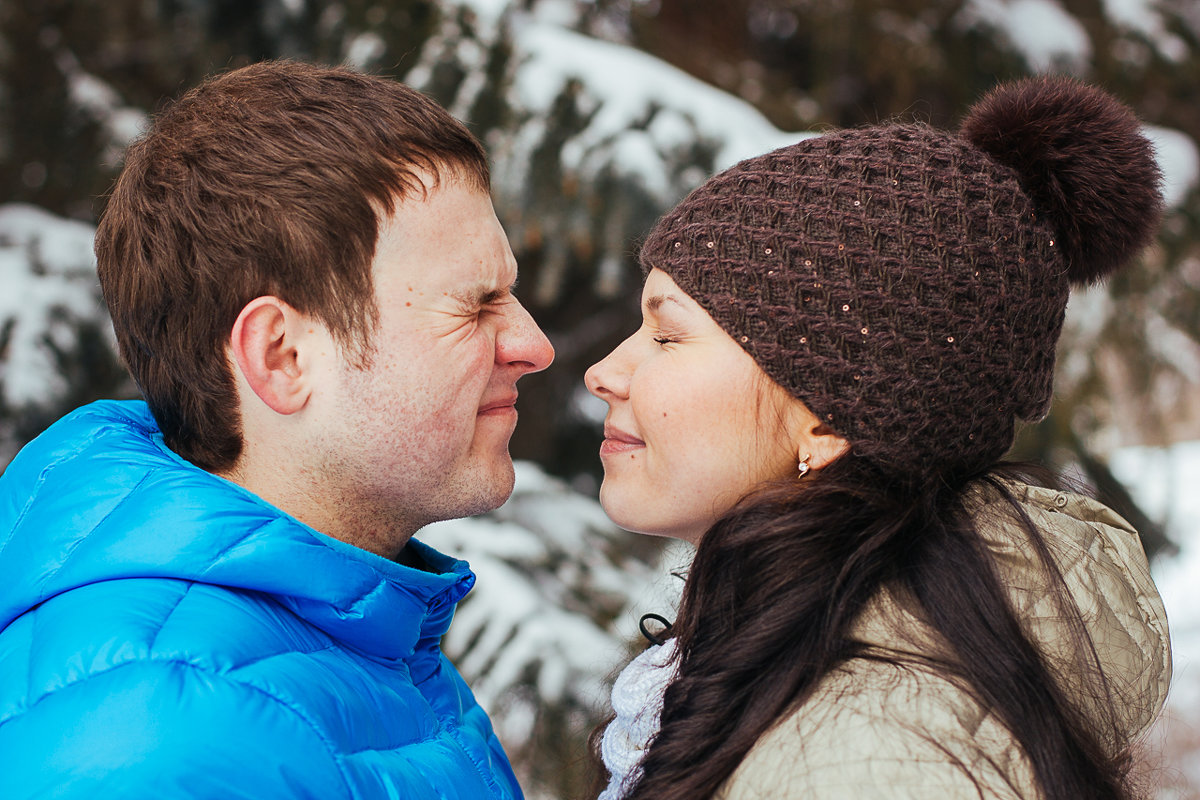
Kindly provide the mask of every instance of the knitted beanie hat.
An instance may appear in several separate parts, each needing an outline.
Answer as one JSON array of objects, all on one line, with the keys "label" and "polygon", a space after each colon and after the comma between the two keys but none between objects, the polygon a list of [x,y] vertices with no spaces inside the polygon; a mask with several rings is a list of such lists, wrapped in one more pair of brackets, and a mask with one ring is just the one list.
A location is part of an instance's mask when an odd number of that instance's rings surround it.
[{"label": "knitted beanie hat", "polygon": [[1049,408],[1057,342],[1071,285],[1095,282],[1131,260],[1154,235],[1161,211],[1160,171],[1131,110],[1098,89],[1064,78],[1037,78],[999,86],[972,108],[957,134],[918,124],[893,124],[834,132],[746,160],[707,181],[658,222],[641,249],[642,269],[663,269],[747,351],[767,374],[849,442],[854,452],[893,474],[915,479],[968,474],[994,464],[1013,443],[1015,419],[1040,420]]}]

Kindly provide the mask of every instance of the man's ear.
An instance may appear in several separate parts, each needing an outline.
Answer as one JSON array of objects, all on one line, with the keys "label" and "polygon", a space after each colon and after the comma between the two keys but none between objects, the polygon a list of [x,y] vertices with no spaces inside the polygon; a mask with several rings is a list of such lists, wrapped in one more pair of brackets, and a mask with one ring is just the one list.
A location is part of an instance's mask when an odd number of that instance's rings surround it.
[{"label": "man's ear", "polygon": [[230,343],[231,355],[249,387],[265,405],[280,414],[293,414],[305,406],[311,393],[310,381],[305,373],[304,351],[306,330],[311,332],[312,322],[284,301],[274,296],[261,296],[251,301],[243,308],[232,327]]}]

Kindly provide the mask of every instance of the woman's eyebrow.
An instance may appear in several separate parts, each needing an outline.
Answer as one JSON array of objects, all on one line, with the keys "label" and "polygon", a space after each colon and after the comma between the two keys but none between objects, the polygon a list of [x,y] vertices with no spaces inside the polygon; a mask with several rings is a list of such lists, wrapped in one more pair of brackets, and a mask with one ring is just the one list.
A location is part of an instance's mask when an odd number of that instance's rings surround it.
[{"label": "woman's eyebrow", "polygon": [[680,300],[675,295],[656,295],[646,298],[644,302],[645,309],[652,312],[658,310],[665,302],[669,301],[674,303],[681,308],[685,308]]}]

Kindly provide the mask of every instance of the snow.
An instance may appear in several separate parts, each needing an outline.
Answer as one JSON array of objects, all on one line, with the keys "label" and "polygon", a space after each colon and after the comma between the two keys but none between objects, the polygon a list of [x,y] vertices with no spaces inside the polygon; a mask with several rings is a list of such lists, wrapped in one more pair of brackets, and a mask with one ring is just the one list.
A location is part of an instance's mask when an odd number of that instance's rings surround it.
[{"label": "snow", "polygon": [[597,397],[587,390],[586,386],[580,385],[572,395],[570,402],[570,411],[578,419],[591,422],[597,425],[602,424],[607,415],[609,406],[605,401]]},{"label": "snow", "polygon": [[386,51],[386,43],[378,34],[371,32],[366,32],[353,37],[347,46],[344,60],[346,64],[363,70],[371,63],[383,55]]},{"label": "snow", "polygon": [[[1168,313],[1177,299],[1178,283],[1162,279],[1131,297],[1116,299],[1105,284],[1072,290],[1066,313],[1055,380],[1055,395],[1068,398],[1081,388],[1115,401],[1116,405],[1100,414],[1111,421],[1130,406],[1122,405],[1129,400],[1131,379],[1145,383],[1136,390],[1142,395],[1137,407],[1145,431],[1177,417],[1178,404],[1195,397],[1196,387],[1200,386],[1200,345],[1184,319]],[[1093,434],[1093,445],[1104,451],[1122,444],[1120,425],[1109,425]],[[1145,344],[1134,357],[1126,344],[1130,340]],[[1132,336],[1122,337],[1116,331],[1130,328]],[[1095,411],[1093,402],[1087,412]]]},{"label": "snow", "polygon": [[1163,195],[1168,208],[1181,205],[1200,180],[1200,151],[1189,135],[1177,130],[1153,126],[1143,126],[1143,132],[1150,140],[1155,148],[1157,160],[1164,174]]},{"label": "snow", "polygon": [[1030,69],[1036,72],[1048,72],[1059,67],[1065,67],[1078,71],[1091,57],[1091,42],[1083,25],[1052,0],[969,0],[959,13],[958,22],[966,28],[981,26],[990,28],[1001,34],[1015,50],[1023,56]]},{"label": "snow", "polygon": [[1190,49],[1186,41],[1166,29],[1157,0],[1103,0],[1102,4],[1105,16],[1115,24],[1146,37],[1162,55],[1173,61],[1182,61],[1188,57]]},{"label": "snow", "polygon": [[1150,353],[1166,364],[1190,384],[1200,386],[1200,346],[1194,337],[1170,323],[1159,313],[1147,313],[1145,320],[1145,337]]},{"label": "snow", "polygon": [[55,63],[67,80],[69,95],[72,102],[102,126],[109,139],[105,162],[115,163],[119,161],[125,147],[147,127],[149,118],[144,111],[123,104],[117,91],[101,79],[85,71],[74,54],[61,47],[55,54]]},{"label": "snow", "polygon": [[814,134],[781,132],[748,102],[721,91],[649,55],[620,44],[598,40],[552,25],[528,21],[514,23],[514,40],[528,59],[519,71],[514,88],[521,103],[535,113],[546,113],[568,79],[580,79],[587,97],[596,107],[596,117],[573,145],[566,166],[578,167],[586,156],[657,110],[646,133],[653,146],[643,149],[651,158],[639,158],[629,150],[621,152],[630,160],[614,159],[614,164],[632,176],[662,170],[662,158],[652,154],[669,151],[702,137],[720,142],[714,167],[720,170],[740,160],[791,143]]},{"label": "snow", "polygon": [[572,3],[546,1],[534,4],[530,12],[495,0],[472,0],[464,4],[476,13],[475,35],[466,35],[455,17],[445,17],[439,33],[428,42],[417,65],[404,78],[415,86],[426,86],[449,53],[469,74],[450,107],[455,114],[467,116],[479,92],[489,89],[481,72],[490,46],[503,29],[511,39],[513,62],[509,98],[518,124],[511,130],[493,134],[488,143],[496,161],[495,178],[501,190],[518,197],[529,182],[528,171],[533,151],[544,141],[547,120],[560,97],[571,95],[587,122],[562,144],[563,172],[588,179],[609,168],[638,182],[662,204],[673,203],[705,175],[673,173],[671,169],[696,142],[709,142],[717,149],[713,169],[720,170],[742,159],[791,143],[814,134],[780,132],[751,103],[715,88],[654,57],[623,44],[593,38],[570,29],[579,16]]},{"label": "snow", "polygon": [[93,229],[87,224],[66,220],[30,205],[10,204],[0,206],[0,283],[6,290],[0,293],[0,331],[10,331],[5,356],[0,362],[0,399],[10,407],[38,403],[66,392],[65,379],[58,373],[51,342],[65,349],[77,335],[74,323],[76,319],[97,319],[103,317],[92,249]]},{"label": "snow", "polygon": [[492,27],[496,25],[512,4],[511,0],[458,0],[457,6],[469,8],[477,14],[482,24]]},{"label": "snow", "polygon": [[1062,394],[1063,390],[1078,385],[1093,369],[1094,354],[1100,343],[1100,337],[1115,312],[1114,300],[1105,285],[1096,285],[1072,290],[1069,296],[1055,377],[1058,393]]},{"label": "snow", "polygon": [[[958,22],[966,28],[983,26],[999,33],[1025,60],[1033,72],[1048,72],[1061,68],[1077,73],[1082,73],[1092,54],[1092,45],[1085,26],[1054,0],[969,0],[959,13]],[[1169,61],[1182,62],[1189,57],[1191,50],[1186,40],[1168,29],[1158,0],[1102,0],[1103,13],[1110,22],[1149,44],[1156,52]],[[1116,55],[1124,60],[1145,63],[1144,48],[1133,46],[1130,40],[1118,40],[1114,45]]]}]

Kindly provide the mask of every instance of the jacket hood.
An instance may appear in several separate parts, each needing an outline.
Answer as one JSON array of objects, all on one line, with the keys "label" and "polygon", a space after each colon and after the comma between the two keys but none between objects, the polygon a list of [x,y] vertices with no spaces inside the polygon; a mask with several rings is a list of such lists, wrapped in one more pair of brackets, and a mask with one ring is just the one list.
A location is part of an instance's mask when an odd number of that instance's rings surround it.
[{"label": "jacket hood", "polygon": [[[1123,518],[1097,501],[1072,493],[1011,482],[1004,484],[1019,508],[1043,534],[1053,565],[1061,575],[1069,598],[1075,603],[1111,691],[1126,737],[1124,742],[1109,743],[1119,747],[1136,738],[1153,722],[1165,702],[1171,676],[1171,648],[1164,605],[1151,576],[1139,536]],[[1036,554],[1028,532],[1016,508],[994,488],[981,483],[970,490],[966,502],[981,537],[994,556],[1000,580],[1027,635],[1045,656],[1052,672],[1091,718],[1102,724],[1111,707],[1088,688],[1094,684],[1077,646],[1078,638],[1056,600],[1053,576]],[[855,631],[859,639],[877,647],[938,653],[943,650],[932,631],[914,617],[895,596],[887,595],[874,607],[878,614],[865,614]]]},{"label": "jacket hood", "polygon": [[0,630],[34,606],[62,592],[99,581],[151,577],[193,581],[265,593],[331,637],[380,658],[410,658],[410,668],[418,673],[423,654],[429,671],[437,667],[437,642],[449,625],[454,607],[475,581],[466,563],[452,559],[414,540],[410,542],[434,572],[406,567],[322,534],[241,487],[187,462],[168,448],[144,402],[99,401],[64,417],[23,449],[0,477],[0,594]]}]

